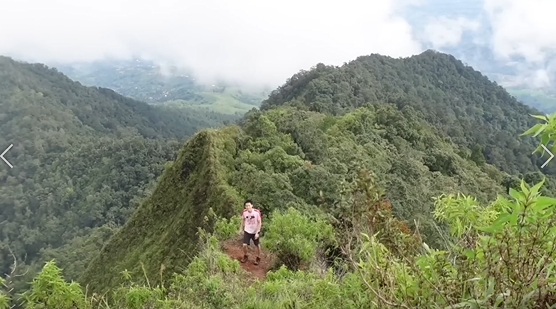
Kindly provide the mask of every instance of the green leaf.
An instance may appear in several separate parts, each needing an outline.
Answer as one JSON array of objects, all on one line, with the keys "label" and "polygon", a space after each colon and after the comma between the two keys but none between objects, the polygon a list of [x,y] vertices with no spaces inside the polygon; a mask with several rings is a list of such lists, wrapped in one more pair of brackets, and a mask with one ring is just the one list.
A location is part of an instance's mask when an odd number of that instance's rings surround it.
[{"label": "green leaf", "polygon": [[475,257],[475,252],[473,250],[469,249],[465,249],[463,252],[464,255],[469,259],[471,259]]},{"label": "green leaf", "polygon": [[530,116],[532,116],[534,118],[546,121],[548,121],[548,116],[546,115],[534,115],[530,114]]},{"label": "green leaf", "polygon": [[556,143],[553,143],[551,147],[550,146],[550,151],[553,155],[554,154],[556,153]]},{"label": "green leaf", "polygon": [[[509,195],[515,199],[515,200],[519,201],[523,201],[525,199],[525,195],[523,193],[516,190],[512,188],[509,188]],[[522,182],[523,184],[523,181]]]},{"label": "green leaf", "polygon": [[528,195],[529,194],[529,190],[527,185],[523,179],[522,179],[520,183],[520,187],[524,195]]},{"label": "green leaf", "polygon": [[549,122],[556,119],[556,112],[554,112],[548,115],[547,116],[549,120]]},{"label": "green leaf", "polygon": [[556,205],[556,198],[541,196],[536,199],[536,207],[538,207],[541,209],[543,209],[547,207]]},{"label": "green leaf", "polygon": [[540,128],[537,130],[533,136],[536,137],[546,129],[547,125],[548,124],[542,124]]},{"label": "green leaf", "polygon": [[499,216],[490,226],[482,227],[478,227],[477,229],[485,232],[494,233],[500,230],[503,226],[506,223],[510,220],[511,214],[507,213],[504,213]]},{"label": "green leaf", "polygon": [[[543,136],[541,138],[541,144],[545,145],[548,144],[548,143],[550,139],[550,135],[548,134],[543,134]],[[542,148],[539,144],[539,148],[542,149]],[[543,153],[544,155],[544,150]]]},{"label": "green leaf", "polygon": [[539,123],[537,124],[536,124],[524,132],[519,136],[523,136],[528,135],[535,133],[535,136],[539,134],[538,131],[540,130],[544,130],[545,127],[546,129],[546,124],[543,128],[543,124]]},{"label": "green leaf", "polygon": [[540,188],[544,185],[546,178],[547,177],[543,177],[543,179],[532,187],[530,190],[530,193],[534,195],[535,195],[539,192]]},{"label": "green leaf", "polygon": [[500,226],[507,222],[510,218],[512,214],[508,213],[502,213],[504,214],[500,214],[498,218],[494,221],[492,225],[495,226]]},{"label": "green leaf", "polygon": [[508,215],[508,219],[507,222],[511,225],[516,225],[518,220],[518,212],[512,212],[512,213]]},{"label": "green leaf", "polygon": [[485,227],[477,227],[477,230],[484,232],[491,233],[495,233],[497,231],[496,227],[492,226],[487,226]]}]

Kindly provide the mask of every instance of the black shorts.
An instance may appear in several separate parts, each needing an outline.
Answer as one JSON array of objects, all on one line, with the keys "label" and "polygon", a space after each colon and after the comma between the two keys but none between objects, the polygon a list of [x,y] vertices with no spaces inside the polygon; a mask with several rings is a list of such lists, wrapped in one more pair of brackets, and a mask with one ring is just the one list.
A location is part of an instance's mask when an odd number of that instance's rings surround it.
[{"label": "black shorts", "polygon": [[260,236],[259,234],[259,238],[255,239],[255,234],[251,234],[244,231],[243,240],[243,244],[250,245],[250,240],[252,239],[255,246],[258,246],[259,244]]}]

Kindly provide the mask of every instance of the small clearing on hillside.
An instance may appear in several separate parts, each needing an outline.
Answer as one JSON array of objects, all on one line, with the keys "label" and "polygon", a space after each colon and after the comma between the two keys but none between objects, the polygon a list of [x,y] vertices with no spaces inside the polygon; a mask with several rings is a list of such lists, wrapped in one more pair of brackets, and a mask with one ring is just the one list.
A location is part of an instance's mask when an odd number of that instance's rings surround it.
[{"label": "small clearing on hillside", "polygon": [[[264,280],[271,264],[272,258],[271,254],[263,249],[264,244],[261,243],[262,250],[261,255],[261,260],[259,265],[254,265],[256,254],[256,250],[252,243],[248,248],[248,253],[249,259],[247,262],[243,263],[240,262],[240,266],[246,271],[252,275],[250,279]],[[222,245],[223,251],[227,254],[233,259],[240,260],[243,256],[243,254],[241,238],[236,238],[226,241]]]}]

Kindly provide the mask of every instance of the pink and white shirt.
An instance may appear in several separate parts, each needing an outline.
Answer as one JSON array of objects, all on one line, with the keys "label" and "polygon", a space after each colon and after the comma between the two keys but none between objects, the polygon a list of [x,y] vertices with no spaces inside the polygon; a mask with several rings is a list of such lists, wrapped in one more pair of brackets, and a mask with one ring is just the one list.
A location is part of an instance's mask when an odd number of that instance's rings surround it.
[{"label": "pink and white shirt", "polygon": [[261,214],[259,210],[253,208],[251,212],[247,211],[249,210],[244,209],[242,213],[242,217],[244,221],[244,231],[250,234],[254,234],[257,232],[258,228],[258,224],[261,220]]}]

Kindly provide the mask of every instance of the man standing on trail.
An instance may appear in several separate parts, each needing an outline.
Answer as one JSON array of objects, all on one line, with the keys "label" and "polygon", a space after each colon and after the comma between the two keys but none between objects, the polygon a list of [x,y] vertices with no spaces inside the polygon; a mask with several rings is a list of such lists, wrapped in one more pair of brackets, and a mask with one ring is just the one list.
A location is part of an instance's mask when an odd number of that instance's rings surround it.
[{"label": "man standing on trail", "polygon": [[243,251],[244,255],[241,261],[243,264],[248,260],[247,247],[250,244],[251,238],[257,250],[257,255],[254,264],[257,265],[260,263],[260,255],[261,249],[259,241],[259,234],[261,229],[262,223],[260,210],[253,208],[252,200],[246,200],[244,204],[245,208],[242,212],[241,217],[242,215],[239,233],[240,235],[243,231]]}]

